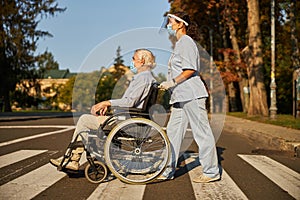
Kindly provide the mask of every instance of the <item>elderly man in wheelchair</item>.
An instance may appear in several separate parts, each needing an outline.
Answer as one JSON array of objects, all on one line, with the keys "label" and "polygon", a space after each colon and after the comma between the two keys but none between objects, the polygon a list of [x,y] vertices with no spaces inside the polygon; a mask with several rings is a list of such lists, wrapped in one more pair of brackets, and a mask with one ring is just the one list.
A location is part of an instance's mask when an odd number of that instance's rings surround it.
[{"label": "elderly man in wheelchair", "polygon": [[[93,106],[91,110],[91,114],[85,114],[80,117],[77,123],[72,140],[68,147],[62,159],[50,159],[50,163],[57,167],[59,171],[69,172],[79,171],[79,161],[83,152],[86,152],[88,164],[85,168],[85,176],[90,182],[99,183],[106,179],[107,175],[107,166],[114,176],[125,182],[137,184],[150,182],[162,174],[169,160],[170,148],[169,141],[165,133],[159,125],[150,120],[149,108],[155,103],[158,90],[158,86],[150,70],[155,66],[155,58],[150,50],[144,49],[137,49],[132,59],[131,69],[135,74],[129,86],[121,99],[114,99],[101,102]],[[105,115],[109,107],[111,111],[111,115]]]}]

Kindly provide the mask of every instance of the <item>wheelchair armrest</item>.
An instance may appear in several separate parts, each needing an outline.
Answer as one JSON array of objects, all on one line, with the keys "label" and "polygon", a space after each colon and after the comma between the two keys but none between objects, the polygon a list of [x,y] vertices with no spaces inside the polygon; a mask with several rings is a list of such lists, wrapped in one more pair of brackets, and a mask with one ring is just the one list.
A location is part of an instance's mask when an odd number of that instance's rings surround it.
[{"label": "wheelchair armrest", "polygon": [[[111,112],[111,113],[107,119],[100,125],[100,128],[105,131],[104,128],[105,127],[112,122],[117,118],[119,118],[123,116],[140,116],[140,117],[149,118],[149,113],[145,112],[141,109],[135,108],[127,108],[117,107],[117,110],[114,110],[114,112]],[[125,121],[126,117],[124,119]]]},{"label": "wheelchair armrest", "polygon": [[144,110],[139,108],[126,107],[112,106],[114,107],[110,107],[110,111],[113,113],[125,112],[128,113],[132,112],[139,113],[145,113],[145,111]]}]

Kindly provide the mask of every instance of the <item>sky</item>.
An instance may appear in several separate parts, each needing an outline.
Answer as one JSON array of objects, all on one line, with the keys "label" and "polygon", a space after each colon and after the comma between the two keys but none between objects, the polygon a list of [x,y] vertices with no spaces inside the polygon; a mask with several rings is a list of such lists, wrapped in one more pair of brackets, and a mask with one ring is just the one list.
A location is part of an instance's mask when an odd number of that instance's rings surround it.
[{"label": "sky", "polygon": [[[43,53],[46,49],[53,54],[55,59],[59,64],[59,69],[68,69],[72,72],[87,72],[97,70],[102,66],[107,67],[111,65],[116,55],[116,49],[120,46],[125,65],[129,65],[133,52],[134,48],[148,48],[154,51],[156,57],[156,61],[165,67],[167,64],[167,58],[171,50],[171,45],[166,34],[159,34],[159,29],[163,21],[163,16],[165,12],[169,11],[169,5],[168,0],[94,0],[80,1],[56,0],[60,7],[67,7],[66,11],[62,13],[57,13],[56,16],[44,19],[40,23],[38,28],[49,32],[54,36],[50,38],[48,37],[39,40],[37,53]],[[160,70],[161,66],[156,69]]]}]

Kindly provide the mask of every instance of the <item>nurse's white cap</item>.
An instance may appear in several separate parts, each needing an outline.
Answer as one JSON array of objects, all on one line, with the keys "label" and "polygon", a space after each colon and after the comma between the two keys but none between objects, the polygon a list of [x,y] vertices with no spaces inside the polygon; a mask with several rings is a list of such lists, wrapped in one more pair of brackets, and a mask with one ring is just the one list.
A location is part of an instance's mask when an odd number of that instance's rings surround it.
[{"label": "nurse's white cap", "polygon": [[173,18],[177,20],[183,22],[186,26],[190,25],[188,23],[179,17],[175,15],[171,14],[167,14],[168,17]]}]

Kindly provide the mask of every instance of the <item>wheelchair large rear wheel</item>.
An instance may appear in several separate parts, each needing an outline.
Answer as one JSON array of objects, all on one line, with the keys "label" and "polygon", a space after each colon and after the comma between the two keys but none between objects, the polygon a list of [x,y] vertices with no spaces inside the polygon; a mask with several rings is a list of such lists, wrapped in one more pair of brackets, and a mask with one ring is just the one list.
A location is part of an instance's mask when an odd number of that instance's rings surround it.
[{"label": "wheelchair large rear wheel", "polygon": [[138,184],[142,184],[150,182],[163,173],[165,168],[168,163],[170,155],[170,144],[167,136],[163,129],[157,124],[150,120],[142,118],[130,118],[118,124],[112,129],[107,138],[104,152],[106,163],[111,172],[119,179],[127,183]]}]

